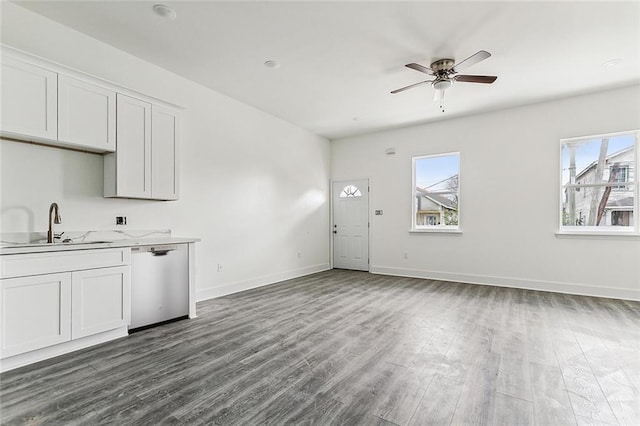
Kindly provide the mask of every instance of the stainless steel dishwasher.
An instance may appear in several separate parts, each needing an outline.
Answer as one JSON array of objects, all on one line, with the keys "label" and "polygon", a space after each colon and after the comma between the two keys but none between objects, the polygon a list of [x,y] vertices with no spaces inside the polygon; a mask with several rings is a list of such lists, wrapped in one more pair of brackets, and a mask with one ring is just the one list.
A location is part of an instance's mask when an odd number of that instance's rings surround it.
[{"label": "stainless steel dishwasher", "polygon": [[131,322],[129,326],[129,331],[137,331],[179,319],[188,318],[189,306],[188,244],[170,244],[162,245],[131,247]]}]

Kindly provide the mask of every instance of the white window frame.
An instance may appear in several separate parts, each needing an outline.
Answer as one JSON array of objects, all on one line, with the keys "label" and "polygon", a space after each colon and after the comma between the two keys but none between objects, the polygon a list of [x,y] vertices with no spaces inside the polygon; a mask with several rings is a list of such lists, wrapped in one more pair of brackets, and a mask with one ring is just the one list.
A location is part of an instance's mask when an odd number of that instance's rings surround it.
[{"label": "white window frame", "polygon": [[[559,148],[559,165],[558,169],[559,173],[559,181],[558,229],[555,235],[562,236],[579,235],[586,236],[611,236],[634,237],[640,236],[639,186],[638,177],[638,167],[640,163],[640,130],[630,130],[628,131],[616,132],[560,139]],[[633,224],[627,227],[613,226],[567,226],[563,225],[563,212],[564,192],[566,188],[575,187],[585,188],[594,186],[601,187],[611,186],[612,190],[621,185],[619,182],[592,184],[572,184],[563,185],[562,175],[563,175],[562,149],[565,143],[615,137],[630,134],[635,136],[634,157],[635,165],[635,180],[631,185],[634,187]]]},{"label": "white window frame", "polygon": [[[434,154],[417,155],[412,157],[412,175],[411,208],[411,226],[410,233],[451,233],[458,234],[462,233],[461,226],[461,176],[461,154],[458,150],[453,152],[449,152]],[[437,225],[416,225],[417,210],[416,193],[416,162],[422,159],[450,156],[454,155],[458,156],[458,189],[457,193],[458,197],[457,211],[458,225],[447,225],[443,224]]]}]

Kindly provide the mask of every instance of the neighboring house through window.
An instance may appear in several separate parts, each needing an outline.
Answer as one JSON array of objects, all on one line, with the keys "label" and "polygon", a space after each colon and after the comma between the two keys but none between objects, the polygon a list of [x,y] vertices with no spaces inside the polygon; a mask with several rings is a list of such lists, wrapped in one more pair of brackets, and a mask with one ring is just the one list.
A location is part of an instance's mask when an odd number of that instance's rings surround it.
[{"label": "neighboring house through window", "polygon": [[[638,233],[638,193],[636,168],[637,164],[639,131],[626,132],[561,140],[561,208],[560,231],[573,232],[571,231],[617,232]],[[577,196],[581,191],[583,196]]]},{"label": "neighboring house through window", "polygon": [[[625,183],[629,182],[629,165],[622,165],[618,164],[610,167],[610,173],[612,177],[612,181],[620,183]],[[613,186],[613,190],[622,190],[622,191],[626,190],[626,186],[624,185]]]},{"label": "neighboring house through window", "polygon": [[413,209],[412,230],[416,231],[425,230],[436,230],[441,229],[454,230],[459,228],[459,209],[460,205],[459,194],[460,187],[459,176],[460,171],[459,160],[459,153],[442,154],[413,157]]}]

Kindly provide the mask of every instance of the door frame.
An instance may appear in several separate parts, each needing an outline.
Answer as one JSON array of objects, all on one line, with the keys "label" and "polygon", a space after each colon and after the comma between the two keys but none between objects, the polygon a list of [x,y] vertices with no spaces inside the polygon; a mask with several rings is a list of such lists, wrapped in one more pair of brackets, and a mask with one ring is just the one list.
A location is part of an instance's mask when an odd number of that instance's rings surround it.
[{"label": "door frame", "polygon": [[355,177],[351,178],[330,179],[330,227],[329,231],[330,235],[330,266],[332,270],[334,267],[334,236],[333,232],[334,226],[334,184],[338,182],[350,182],[356,180],[367,180],[368,192],[367,217],[368,224],[367,231],[368,235],[367,242],[368,263],[367,270],[370,274],[371,268],[371,230],[372,226],[371,215],[371,199],[372,193],[370,189],[371,187],[371,177]]}]

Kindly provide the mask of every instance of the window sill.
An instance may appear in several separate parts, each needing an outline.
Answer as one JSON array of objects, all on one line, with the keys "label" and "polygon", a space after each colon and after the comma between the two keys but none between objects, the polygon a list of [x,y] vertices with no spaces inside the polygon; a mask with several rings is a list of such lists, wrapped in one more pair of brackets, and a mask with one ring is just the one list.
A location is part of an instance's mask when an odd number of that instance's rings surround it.
[{"label": "window sill", "polygon": [[640,240],[640,235],[636,232],[610,232],[602,231],[604,232],[592,231],[557,231],[555,235],[558,238],[581,238],[604,239],[636,239]]},{"label": "window sill", "polygon": [[409,233],[422,234],[436,233],[437,234],[462,234],[462,230],[458,228],[454,229],[448,228],[435,228],[435,227],[432,229],[411,229],[410,228]]}]

